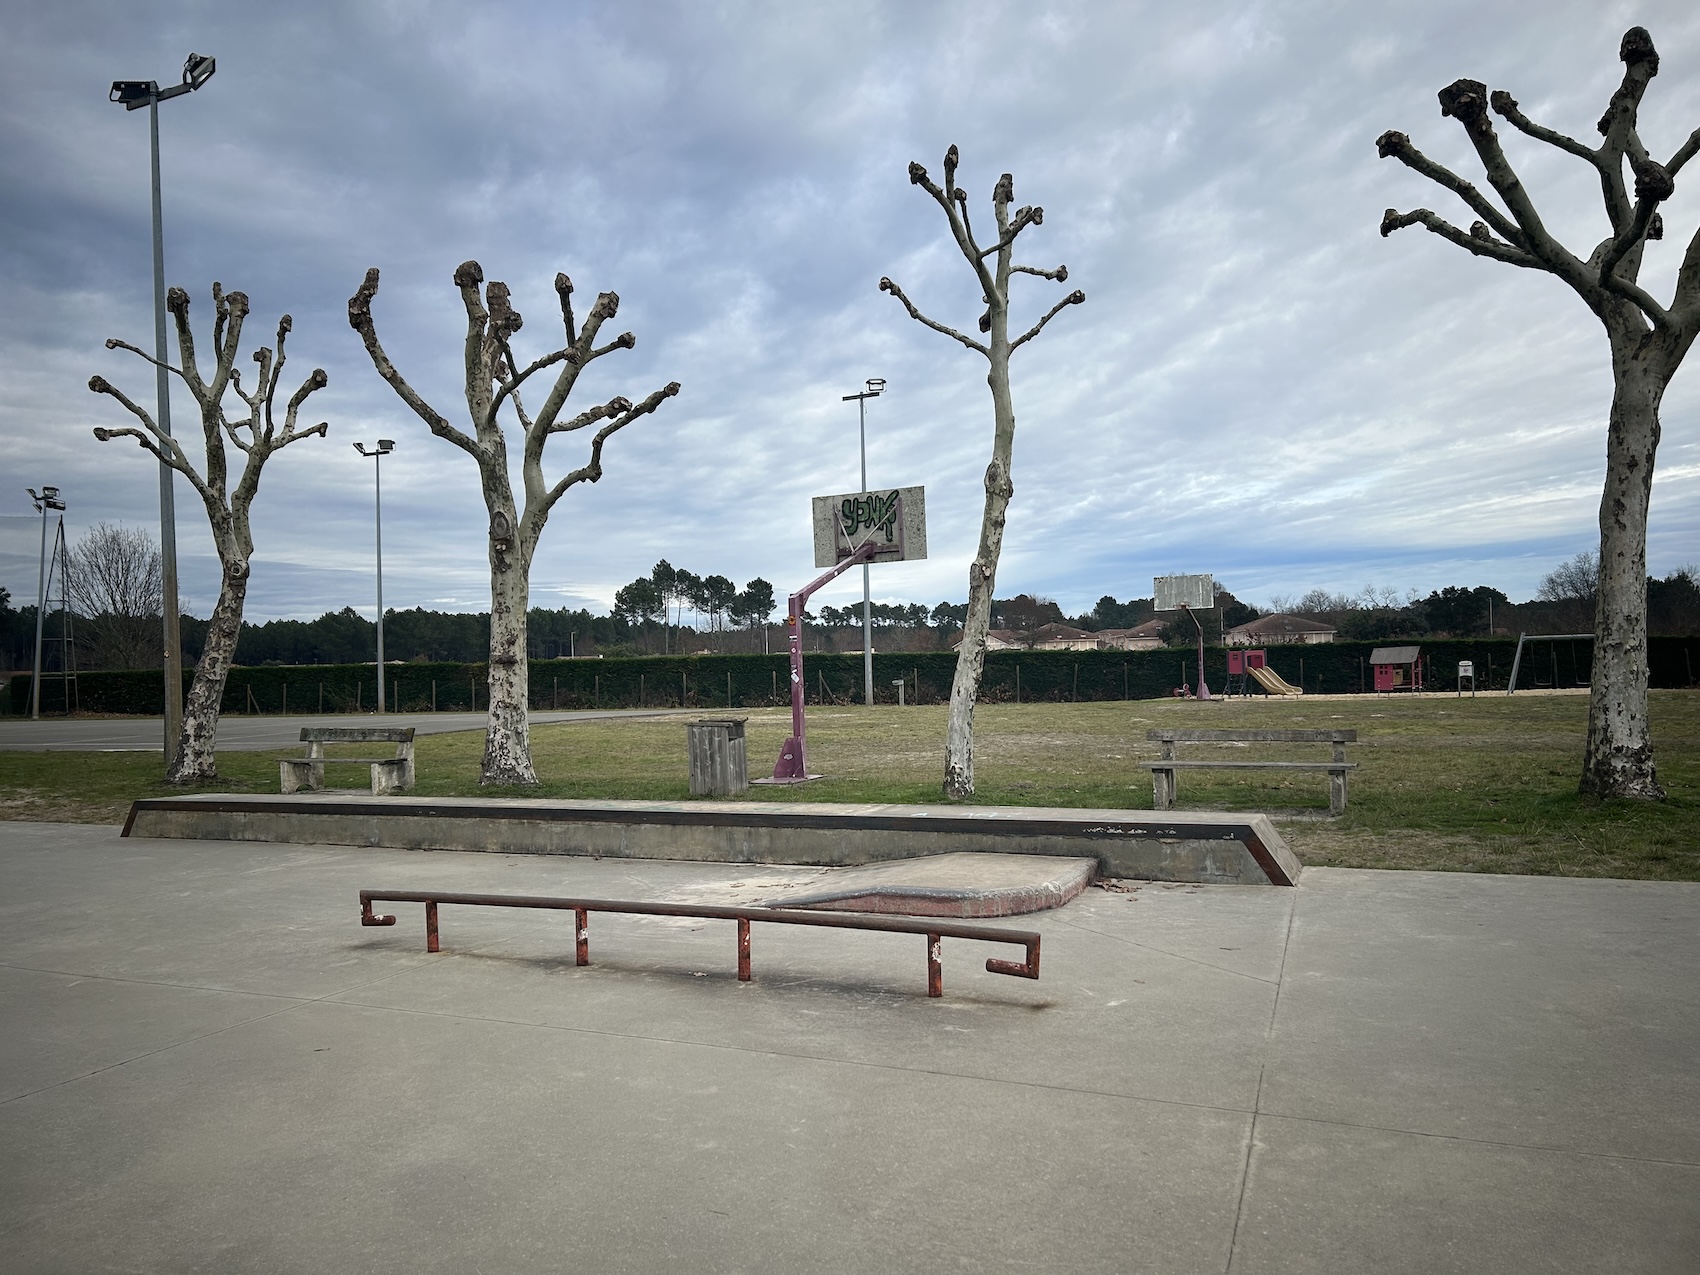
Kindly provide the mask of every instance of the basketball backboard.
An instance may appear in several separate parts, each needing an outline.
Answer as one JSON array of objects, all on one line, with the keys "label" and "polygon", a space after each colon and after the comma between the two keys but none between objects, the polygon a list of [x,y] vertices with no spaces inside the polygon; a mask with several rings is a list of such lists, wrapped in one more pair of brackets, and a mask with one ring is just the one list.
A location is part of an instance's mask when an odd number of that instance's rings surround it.
[{"label": "basketball backboard", "polygon": [[1154,578],[1154,609],[1159,612],[1186,608],[1194,610],[1209,610],[1216,606],[1213,576],[1209,574],[1163,576]]},{"label": "basketball backboard", "polygon": [[813,498],[814,566],[831,567],[850,555],[863,541],[874,539],[880,546],[872,561],[913,561],[927,558],[924,487],[916,486]]}]

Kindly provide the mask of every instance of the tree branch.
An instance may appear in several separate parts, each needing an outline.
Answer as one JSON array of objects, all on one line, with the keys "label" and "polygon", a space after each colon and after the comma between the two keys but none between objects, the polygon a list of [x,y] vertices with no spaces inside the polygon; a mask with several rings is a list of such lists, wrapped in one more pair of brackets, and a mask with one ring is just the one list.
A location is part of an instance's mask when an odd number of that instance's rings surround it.
[{"label": "tree branch", "polygon": [[1410,168],[1456,194],[1483,218],[1502,238],[1519,247],[1523,247],[1523,238],[1517,226],[1472,184],[1421,153],[1404,133],[1388,130],[1377,139],[1378,155],[1383,158],[1394,157]]},{"label": "tree branch", "polygon": [[621,413],[632,410],[633,406],[630,401],[622,396],[618,396],[608,402],[586,410],[565,423],[553,423],[546,432],[551,434],[573,432],[601,420],[617,416]]},{"label": "tree branch", "polygon": [[616,349],[630,349],[635,347],[636,339],[634,333],[628,331],[606,345],[591,350],[584,362],[588,363]]},{"label": "tree branch", "polygon": [[1498,89],[1489,95],[1492,109],[1528,136],[1547,143],[1599,167],[1601,163],[1601,156],[1598,150],[1557,131],[1533,122],[1520,111],[1518,102],[1507,92]]},{"label": "tree branch", "polygon": [[1043,207],[1023,207],[1017,213],[1003,238],[996,244],[980,253],[982,258],[1004,250],[1012,246],[1020,232],[1029,225],[1041,225],[1043,220]]},{"label": "tree branch", "polygon": [[1068,277],[1068,271],[1066,265],[1060,265],[1054,270],[1046,270],[1023,265],[1012,265],[1011,269],[1013,273],[1024,273],[1057,282],[1065,282]]},{"label": "tree branch", "polygon": [[900,287],[887,277],[882,277],[879,286],[881,291],[888,292],[900,300],[912,318],[929,328],[955,340],[972,350],[976,351],[989,358],[990,354],[988,347],[956,331],[929,318],[920,312],[903,292]]},{"label": "tree branch", "polygon": [[434,434],[449,441],[477,459],[483,460],[483,450],[476,441],[455,427],[426,403],[399,373],[385,352],[377,336],[371,312],[371,302],[379,287],[379,270],[371,267],[366,273],[363,283],[348,303],[349,325],[359,333],[375,368],[409,408],[424,421]]},{"label": "tree branch", "polygon": [[571,298],[573,286],[569,277],[562,272],[558,272],[555,281],[555,288],[557,293],[567,340],[570,347],[576,339],[576,335]]},{"label": "tree branch", "polygon": [[930,194],[945,212],[952,234],[964,256],[976,272],[988,301],[997,294],[995,280],[984,264],[984,255],[971,235],[965,216],[966,199],[954,186],[954,173],[959,161],[959,149],[953,144],[948,148],[945,158],[947,181],[951,183],[951,193],[947,193],[931,180],[925,167],[916,162],[909,164],[910,181]]},{"label": "tree branch", "polygon": [[1632,208],[1625,190],[1620,166],[1615,166],[1608,161],[1603,148],[1596,149],[1557,131],[1534,123],[1520,111],[1518,102],[1507,92],[1498,89],[1489,95],[1492,109],[1527,135],[1584,160],[1596,169],[1602,183],[1602,197],[1614,230],[1621,231],[1633,217]]},{"label": "tree branch", "polygon": [[[593,356],[595,337],[606,320],[617,315],[620,302],[618,293],[604,292],[599,294],[570,348],[571,354],[537,415],[538,430],[533,431],[534,436],[541,438],[555,420],[570,394],[583,367]],[[558,275],[556,284],[565,279],[565,275]]]},{"label": "tree branch", "polygon": [[1010,348],[1012,352],[1038,335],[1051,320],[1064,309],[1072,305],[1083,304],[1086,298],[1083,291],[1076,290],[1058,302],[1028,331],[1011,343]]},{"label": "tree branch", "polygon": [[1668,175],[1674,178],[1680,170],[1700,149],[1700,129],[1696,129],[1664,166]]},{"label": "tree branch", "polygon": [[184,380],[188,384],[187,378],[181,370],[167,362],[163,362],[134,345],[120,339],[110,338],[104,342],[106,349],[123,349],[140,357],[157,368],[162,368]]},{"label": "tree branch", "polygon": [[553,506],[570,487],[584,481],[597,482],[602,475],[601,456],[603,446],[607,439],[636,420],[652,413],[667,399],[677,395],[681,388],[679,382],[671,382],[665,387],[653,393],[636,405],[629,404],[619,416],[597,432],[593,439],[590,458],[585,465],[569,473],[556,483],[544,497],[534,528],[534,535],[541,532],[541,523]]},{"label": "tree branch", "polygon": [[[1547,232],[1536,208],[1502,150],[1487,111],[1487,89],[1478,81],[1459,79],[1438,93],[1442,115],[1457,118],[1465,129],[1490,182],[1511,213],[1520,235],[1503,235],[1510,243],[1530,253],[1581,293],[1594,283],[1582,263]],[[1493,218],[1486,218],[1490,226],[1497,227]]]},{"label": "tree branch", "polygon": [[1429,230],[1474,254],[1525,268],[1548,269],[1542,261],[1514,246],[1494,239],[1485,223],[1477,222],[1468,233],[1425,208],[1421,208],[1402,214],[1395,209],[1387,209],[1379,228],[1383,238],[1395,231],[1414,224],[1422,224]]},{"label": "tree branch", "polygon": [[1684,332],[1692,332],[1700,321],[1700,228],[1697,228],[1686,250],[1682,264],[1679,268],[1671,315]]},{"label": "tree branch", "polygon": [[167,292],[167,307],[173,318],[179,346],[181,369],[179,374],[198,401],[204,396],[205,385],[199,374],[196,359],[194,337],[188,320],[189,300],[187,292],[180,287],[173,286]]}]

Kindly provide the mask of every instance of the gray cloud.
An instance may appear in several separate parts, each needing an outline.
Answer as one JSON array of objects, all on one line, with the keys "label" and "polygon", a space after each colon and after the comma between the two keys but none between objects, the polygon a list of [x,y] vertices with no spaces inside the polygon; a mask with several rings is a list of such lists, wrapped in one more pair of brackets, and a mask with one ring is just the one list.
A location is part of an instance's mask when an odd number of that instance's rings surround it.
[{"label": "gray cloud", "polygon": [[[253,617],[370,606],[370,472],[349,441],[393,436],[399,451],[385,466],[386,600],[393,605],[486,606],[481,507],[469,462],[408,416],[367,364],[342,310],[367,265],[383,269],[377,321],[397,364],[452,417],[462,317],[449,276],[469,256],[515,289],[522,353],[547,350],[558,328],[550,280],[564,268],[583,295],[615,289],[638,348],[599,363],[580,391],[588,401],[681,380],[685,393],[614,442],[599,486],[576,489],[556,511],[533,574],[539,603],[601,604],[658,558],[788,589],[809,576],[808,497],[855,484],[855,413],[839,397],[879,374],[891,387],[869,410],[869,473],[876,483],[926,483],[933,559],[876,572],[880,596],[923,601],[963,597],[991,423],[977,358],[911,323],[874,284],[890,273],[932,314],[971,326],[977,298],[932,206],[904,174],[957,141],[980,219],[999,171],[1048,216],[1023,242],[1036,265],[1064,261],[1089,298],[1016,356],[1017,487],[999,590],[1049,593],[1071,609],[1148,591],[1153,573],[1209,569],[1244,598],[1308,589],[1492,583],[1517,596],[1593,538],[1611,381],[1598,325],[1558,283],[1470,258],[1419,230],[1378,237],[1384,207],[1446,206],[1441,192],[1374,154],[1375,135],[1397,126],[1442,160],[1473,171],[1457,126],[1438,118],[1434,90],[1465,73],[1511,89],[1538,119],[1586,135],[1617,79],[1616,38],[1636,21],[1652,29],[1664,58],[1642,119],[1654,151],[1670,151],[1700,120],[1700,22],[1684,4],[1235,5],[1213,20],[1155,5],[323,5],[269,7],[67,4],[14,14],[0,66],[0,260],[11,304],[0,311],[0,439],[14,487],[54,481],[71,497],[73,525],[154,519],[156,478],[141,456],[88,435],[111,411],[82,387],[92,371],[151,394],[145,367],[100,347],[107,335],[149,339],[145,119],[104,102],[111,78],[170,78],[189,49],[217,55],[220,72],[203,92],[162,106],[169,272],[207,318],[212,279],[251,294],[257,335],[293,313],[292,369],[327,368],[332,384],[313,401],[333,433],[275,459],[259,502]],[[1700,556],[1700,392],[1686,370],[1667,396],[1649,556],[1660,572]],[[1574,160],[1507,142],[1554,227],[1577,243],[1602,234],[1597,193]],[[179,486],[186,589],[204,608],[216,588],[209,543]],[[0,584],[33,598],[35,558],[26,523],[0,524]],[[1654,291],[1667,293],[1687,235],[1674,233],[1648,257]],[[1685,186],[1666,210],[1673,231],[1700,221],[1700,200]],[[1018,304],[1040,314],[1056,288],[1033,279]],[[578,459],[554,440],[556,470]]]}]

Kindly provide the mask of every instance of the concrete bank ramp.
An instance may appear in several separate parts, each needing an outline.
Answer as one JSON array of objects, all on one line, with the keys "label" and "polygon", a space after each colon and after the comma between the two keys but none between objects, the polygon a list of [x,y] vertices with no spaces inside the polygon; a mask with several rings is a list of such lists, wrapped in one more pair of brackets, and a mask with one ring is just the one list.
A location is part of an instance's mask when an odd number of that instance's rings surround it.
[{"label": "concrete bank ramp", "polygon": [[833,870],[793,892],[760,899],[764,906],[944,917],[985,918],[1020,915],[1062,906],[1083,891],[1096,873],[1097,859],[967,852],[932,856]]}]

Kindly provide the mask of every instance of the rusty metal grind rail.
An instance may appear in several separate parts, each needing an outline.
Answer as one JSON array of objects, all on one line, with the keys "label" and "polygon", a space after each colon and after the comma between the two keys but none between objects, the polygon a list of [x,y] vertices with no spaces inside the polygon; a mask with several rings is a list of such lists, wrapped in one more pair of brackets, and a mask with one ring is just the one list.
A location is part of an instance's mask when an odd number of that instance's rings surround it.
[{"label": "rusty metal grind rail", "polygon": [[1035,932],[872,915],[762,908],[675,904],[671,903],[421,891],[360,890],[362,926],[396,925],[396,916],[374,914],[374,902],[421,903],[425,909],[427,952],[440,952],[439,907],[445,904],[571,911],[576,914],[576,965],[589,965],[588,917],[591,912],[729,920],[737,922],[738,980],[751,980],[750,925],[755,922],[925,935],[927,944],[928,996],[942,996],[942,941],[945,937],[1020,945],[1026,950],[1022,963],[992,958],[986,960],[987,972],[1034,979],[1039,977],[1041,935]]}]

